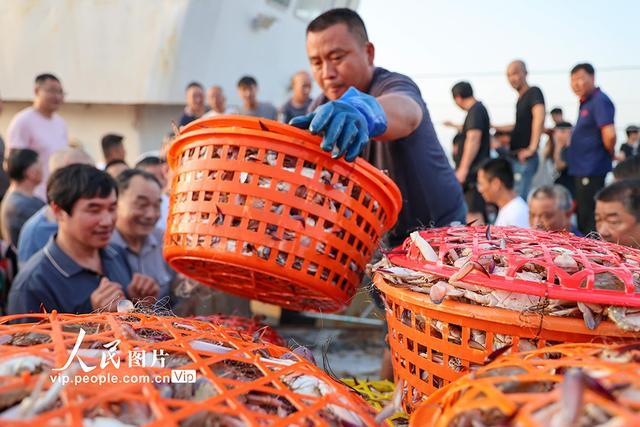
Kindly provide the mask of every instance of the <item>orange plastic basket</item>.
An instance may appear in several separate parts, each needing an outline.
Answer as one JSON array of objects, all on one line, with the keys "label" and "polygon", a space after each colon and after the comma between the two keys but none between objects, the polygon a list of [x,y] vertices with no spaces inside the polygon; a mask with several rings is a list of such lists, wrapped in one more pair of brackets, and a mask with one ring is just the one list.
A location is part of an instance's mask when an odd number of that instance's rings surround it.
[{"label": "orange plastic basket", "polygon": [[[420,427],[424,426],[441,427],[471,425],[464,422],[472,419],[482,425],[509,425],[521,427],[540,427],[552,425],[607,425],[632,426],[640,424],[640,402],[637,397],[640,390],[639,345],[616,348],[610,346],[591,344],[565,344],[499,358],[494,362],[475,371],[429,397],[411,416],[411,426]],[[595,379],[616,398],[612,401],[582,383],[562,384],[568,369],[579,368],[583,372]],[[582,403],[571,410],[561,399],[577,401],[581,394]],[[562,421],[563,411],[573,411],[569,418],[580,418],[579,422]],[[605,418],[599,420],[586,418],[595,414]]]},{"label": "orange plastic basket", "polygon": [[[371,409],[360,397],[313,365],[282,348],[259,341],[247,340],[246,336],[210,323],[171,317],[111,313],[76,316],[50,313],[0,317],[0,425],[25,426],[63,426],[68,427],[118,425],[144,425],[149,427],[252,426],[293,426],[374,425]],[[85,333],[77,354],[92,372],[80,371],[77,358],[63,374],[73,382],[60,388],[50,378],[60,373],[50,369],[64,367],[83,329]],[[16,405],[30,395],[39,399],[49,393],[55,396],[50,405],[26,414],[19,414]],[[197,380],[193,383],[176,383],[176,370],[193,370]],[[120,365],[107,358],[107,365],[99,365],[109,346],[115,349]],[[20,318],[40,319],[37,323],[7,324]],[[102,386],[91,382],[94,376],[105,380]]]},{"label": "orange plastic basket", "polygon": [[[622,341],[632,339],[639,334],[623,331],[610,321],[603,321],[594,331],[586,328],[582,319],[538,315],[447,300],[438,305],[432,303],[428,296],[392,286],[384,281],[381,275],[375,274],[373,283],[382,292],[386,305],[386,317],[389,330],[388,336],[396,382],[404,378],[409,387],[404,402],[408,413],[425,397],[469,372],[471,368],[483,365],[487,357],[497,348],[510,344],[516,349],[526,349],[522,340],[539,347],[562,343],[574,343],[598,341]],[[469,346],[470,337],[485,336],[484,350]]]},{"label": "orange plastic basket", "polygon": [[193,320],[209,322],[243,333],[252,338],[256,338],[278,346],[285,346],[286,342],[278,333],[275,329],[253,318],[248,318],[240,316],[217,314],[216,315],[200,316],[195,317]]},{"label": "orange plastic basket", "polygon": [[196,121],[185,127],[170,149],[168,160],[174,174],[164,253],[166,259],[174,269],[201,282],[231,293],[297,310],[336,311],[345,307],[354,293],[366,264],[372,255],[382,235],[394,225],[401,206],[401,197],[397,186],[381,172],[360,158],[353,163],[333,159],[319,147],[320,138],[299,129],[273,121],[241,116],[226,116]]}]

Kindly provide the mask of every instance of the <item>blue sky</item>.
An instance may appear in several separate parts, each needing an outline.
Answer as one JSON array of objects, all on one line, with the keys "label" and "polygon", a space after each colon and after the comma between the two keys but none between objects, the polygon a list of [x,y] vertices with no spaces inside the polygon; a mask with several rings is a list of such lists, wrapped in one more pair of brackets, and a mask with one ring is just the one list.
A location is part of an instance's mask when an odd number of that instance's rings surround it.
[{"label": "blue sky", "polygon": [[[560,105],[565,111],[565,117],[574,123],[579,103],[569,87],[569,69],[578,62],[591,62],[596,68],[596,84],[609,94],[616,106],[616,127],[622,140],[624,128],[631,123],[640,124],[640,2],[632,1],[555,0],[517,1],[478,0],[436,1],[401,1],[362,0],[358,9],[366,23],[370,38],[376,47],[376,65],[406,74],[415,79],[422,91],[443,144],[448,147],[453,134],[439,125],[445,120],[463,121],[464,113],[455,106],[450,95],[450,87],[459,80],[467,80],[473,85],[476,96],[488,107],[492,122],[498,124],[512,122],[515,112],[516,94],[506,81],[505,67],[512,59],[521,58],[528,64],[530,84],[541,86],[549,108]],[[612,70],[621,66],[634,68],[630,70]]]}]

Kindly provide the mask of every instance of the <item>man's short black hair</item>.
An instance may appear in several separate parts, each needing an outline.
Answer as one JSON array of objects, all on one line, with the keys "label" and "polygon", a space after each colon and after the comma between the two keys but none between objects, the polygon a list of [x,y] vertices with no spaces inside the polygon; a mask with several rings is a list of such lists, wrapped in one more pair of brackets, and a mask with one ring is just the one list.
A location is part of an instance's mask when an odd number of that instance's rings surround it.
[{"label": "man's short black hair", "polygon": [[557,129],[570,129],[573,127],[571,123],[569,122],[564,121],[557,123],[554,128]]},{"label": "man's short black hair", "polygon": [[595,74],[595,70],[593,66],[589,63],[579,63],[573,67],[571,71],[571,75],[572,75],[581,70],[585,71],[588,75],[594,76]]},{"label": "man's short black hair", "polygon": [[70,215],[77,201],[83,198],[88,199],[97,197],[102,198],[107,198],[113,191],[118,192],[115,180],[107,173],[89,165],[83,164],[73,164],[56,170],[49,178],[47,186],[47,198],[49,203],[54,203]]},{"label": "man's short black hair", "polygon": [[490,181],[494,178],[498,178],[506,188],[513,189],[514,185],[514,175],[512,166],[509,160],[502,158],[497,158],[495,159],[489,159],[482,164],[481,168],[489,181]]},{"label": "man's short black hair", "polygon": [[124,137],[122,135],[114,134],[109,133],[103,136],[101,143],[102,150],[104,158],[108,158],[113,149],[122,145]]},{"label": "man's short black hair", "polygon": [[348,8],[337,8],[326,11],[310,22],[306,29],[306,33],[323,31],[332,26],[339,24],[345,24],[350,32],[360,40],[364,44],[369,42],[367,31],[364,22],[358,13]]},{"label": "man's short black hair", "polygon": [[186,86],[185,91],[185,92],[194,87],[204,90],[204,87],[199,82],[193,81]]},{"label": "man's short black hair", "polygon": [[563,114],[563,110],[561,108],[557,107],[554,107],[550,112],[551,115],[555,115],[559,114],[561,115]]},{"label": "man's short black hair", "polygon": [[128,165],[125,160],[119,159],[115,159],[110,161],[105,165],[105,169],[103,170],[106,170],[112,166],[119,164],[123,164],[128,167]]},{"label": "man's short black hair", "polygon": [[27,170],[38,161],[38,154],[36,151],[29,149],[12,149],[9,154],[7,161],[7,173],[10,179],[14,181],[21,182],[25,179],[25,175]]},{"label": "man's short black hair", "polygon": [[135,164],[134,168],[139,169],[149,166],[154,166],[161,165],[165,163],[160,157],[156,156],[146,156],[140,160]]},{"label": "man's short black hair", "polygon": [[613,173],[616,180],[636,179],[640,178],[640,155],[635,155],[629,157],[622,161],[617,164],[613,170]]},{"label": "man's short black hair", "polygon": [[640,179],[625,179],[627,180],[617,181],[602,189],[596,194],[596,200],[604,202],[620,202],[623,206],[625,211],[635,217],[636,221],[640,221]]},{"label": "man's short black hair", "polygon": [[39,86],[43,84],[48,80],[53,80],[59,82],[61,81],[54,75],[50,73],[44,73],[36,76],[34,83]]},{"label": "man's short black hair", "polygon": [[122,194],[128,189],[131,181],[134,177],[139,176],[146,180],[151,181],[157,184],[160,189],[162,189],[162,185],[156,177],[152,174],[143,170],[137,169],[130,169],[120,173],[116,179],[116,181],[119,193]]},{"label": "man's short black hair", "polygon": [[629,125],[625,130],[627,137],[630,137],[631,134],[640,132],[640,128],[638,126],[634,125]]},{"label": "man's short black hair", "polygon": [[237,87],[244,87],[257,86],[257,82],[255,78],[251,76],[246,75],[246,76],[241,77],[237,83]]},{"label": "man's short black hair", "polygon": [[473,91],[472,87],[470,83],[465,81],[462,81],[457,83],[452,87],[451,91],[454,98],[459,97],[465,99],[469,98],[473,96]]}]

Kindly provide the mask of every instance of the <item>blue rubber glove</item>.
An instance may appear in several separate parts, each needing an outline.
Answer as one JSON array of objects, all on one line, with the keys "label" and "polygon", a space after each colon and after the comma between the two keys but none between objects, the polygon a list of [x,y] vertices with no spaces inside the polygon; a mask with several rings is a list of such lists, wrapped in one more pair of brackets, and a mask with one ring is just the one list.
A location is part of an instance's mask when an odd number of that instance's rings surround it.
[{"label": "blue rubber glove", "polygon": [[366,145],[370,138],[383,134],[387,128],[386,115],[382,107],[373,96],[362,93],[351,86],[338,100],[328,102],[320,106],[314,111],[306,115],[293,118],[288,124],[301,128],[308,129],[314,134],[323,134],[323,140],[320,147],[324,150],[332,152],[332,158],[338,158],[344,155],[347,161],[354,161]]}]

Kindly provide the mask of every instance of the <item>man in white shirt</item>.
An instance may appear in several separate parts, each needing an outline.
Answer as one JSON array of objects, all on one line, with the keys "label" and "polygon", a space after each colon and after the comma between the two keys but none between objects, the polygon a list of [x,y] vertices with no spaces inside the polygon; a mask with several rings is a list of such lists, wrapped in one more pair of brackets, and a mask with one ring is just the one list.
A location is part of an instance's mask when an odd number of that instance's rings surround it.
[{"label": "man in white shirt", "polygon": [[529,215],[527,203],[514,191],[514,179],[513,170],[510,162],[503,158],[489,160],[482,165],[478,173],[478,190],[487,203],[492,203],[498,206],[499,210],[495,223],[498,226],[513,226],[529,228]]},{"label": "man in white shirt", "polygon": [[24,109],[15,115],[8,128],[8,149],[23,149],[28,148],[34,150],[38,155],[43,167],[43,180],[34,190],[34,195],[46,202],[46,183],[49,175],[48,164],[49,157],[55,152],[68,146],[67,124],[56,112],[62,104],[64,99],[64,93],[61,83],[57,77],[51,74],[41,74],[35,78],[35,97],[32,106]]}]

